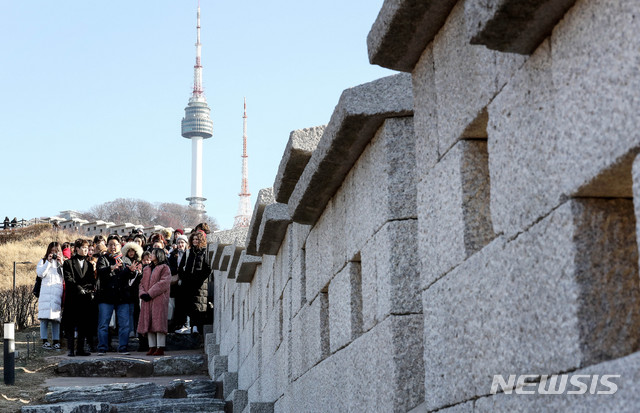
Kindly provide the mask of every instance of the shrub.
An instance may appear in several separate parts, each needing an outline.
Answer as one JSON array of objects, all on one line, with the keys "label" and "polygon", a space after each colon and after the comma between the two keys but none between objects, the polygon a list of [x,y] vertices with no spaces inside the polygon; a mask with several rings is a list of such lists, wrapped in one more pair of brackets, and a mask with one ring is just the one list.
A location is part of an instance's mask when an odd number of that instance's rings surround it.
[{"label": "shrub", "polygon": [[0,290],[0,320],[4,325],[4,322],[10,322],[15,320],[17,329],[22,330],[37,323],[37,299],[32,293],[33,286],[25,285],[16,286],[15,293],[15,306],[14,304],[13,289],[8,289]]}]

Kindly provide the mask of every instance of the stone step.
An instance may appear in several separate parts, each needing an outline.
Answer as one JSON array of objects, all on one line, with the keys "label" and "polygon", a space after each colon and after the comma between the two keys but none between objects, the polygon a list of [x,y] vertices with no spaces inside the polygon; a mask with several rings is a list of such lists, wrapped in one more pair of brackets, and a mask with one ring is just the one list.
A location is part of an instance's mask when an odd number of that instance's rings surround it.
[{"label": "stone step", "polygon": [[176,412],[195,412],[224,413],[226,404],[223,400],[211,399],[184,398],[180,399],[149,399],[123,404],[114,404],[103,402],[70,402],[44,405],[28,406],[21,407],[21,413],[153,413]]},{"label": "stone step", "polygon": [[69,358],[61,360],[55,370],[56,374],[62,376],[85,377],[133,377],[166,376],[195,375],[206,374],[208,369],[207,356],[203,354],[195,355],[181,355],[160,357],[152,359],[120,356],[116,357],[109,357]]},{"label": "stone step", "polygon": [[116,407],[115,413],[153,413],[176,412],[196,412],[219,413],[225,413],[225,401],[214,399],[197,399],[187,398],[185,399],[155,399],[142,401],[120,405],[111,405]]},{"label": "stone step", "polygon": [[45,399],[46,403],[78,402],[82,401],[97,402],[105,402],[115,404],[127,403],[152,398],[169,398],[173,399],[184,398],[207,398],[212,399],[216,398],[217,384],[211,380],[201,379],[191,380],[177,379],[164,386],[149,382],[143,383],[118,383],[87,386],[49,387]]},{"label": "stone step", "polygon": [[218,390],[217,384],[211,380],[205,379],[176,379],[164,386],[153,383],[118,383],[89,386],[49,387],[45,399],[47,405],[25,406],[22,412],[75,412],[80,413],[107,412],[111,413],[124,412],[151,412],[155,413],[177,411],[204,412],[223,412],[227,403],[223,400],[216,398]]},{"label": "stone step", "polygon": [[187,350],[200,349],[204,347],[204,334],[168,334],[166,340],[166,351],[172,351]]},{"label": "stone step", "polygon": [[21,408],[20,412],[25,413],[114,413],[111,409],[112,406],[108,403],[92,402],[71,402],[67,403],[63,403],[43,405],[25,406]]},{"label": "stone step", "polygon": [[48,388],[48,392],[45,396],[45,402],[49,404],[76,402],[126,403],[151,398],[163,398],[165,391],[165,387],[152,383],[117,383],[104,385],[86,386],[58,387],[52,387]]}]

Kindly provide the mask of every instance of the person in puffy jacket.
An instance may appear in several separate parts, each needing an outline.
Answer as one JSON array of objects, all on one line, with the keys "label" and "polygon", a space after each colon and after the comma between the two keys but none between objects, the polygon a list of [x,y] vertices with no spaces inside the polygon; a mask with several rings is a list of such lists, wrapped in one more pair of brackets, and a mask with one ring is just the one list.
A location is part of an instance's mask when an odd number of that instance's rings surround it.
[{"label": "person in puffy jacket", "polygon": [[[44,349],[60,350],[60,326],[62,315],[62,299],[64,288],[64,281],[62,268],[63,260],[62,251],[58,242],[51,242],[48,246],[46,253],[43,258],[39,261],[36,268],[37,276],[42,279],[40,293],[38,303],[38,318],[40,321],[40,333]],[[51,325],[53,346],[48,340],[48,325]]]}]

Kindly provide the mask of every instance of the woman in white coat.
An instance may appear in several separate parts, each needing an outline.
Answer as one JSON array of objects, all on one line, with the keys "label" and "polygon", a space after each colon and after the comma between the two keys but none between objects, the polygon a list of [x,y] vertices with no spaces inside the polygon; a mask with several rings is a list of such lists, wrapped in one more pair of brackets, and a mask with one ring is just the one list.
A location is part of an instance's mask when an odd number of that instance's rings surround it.
[{"label": "woman in white coat", "polygon": [[[38,317],[40,321],[40,333],[44,349],[60,350],[60,327],[62,311],[62,305],[63,285],[64,279],[62,271],[63,257],[60,245],[56,242],[51,242],[43,259],[38,262],[36,269],[37,274],[42,280],[38,304]],[[53,346],[48,342],[48,325],[51,324]]]}]

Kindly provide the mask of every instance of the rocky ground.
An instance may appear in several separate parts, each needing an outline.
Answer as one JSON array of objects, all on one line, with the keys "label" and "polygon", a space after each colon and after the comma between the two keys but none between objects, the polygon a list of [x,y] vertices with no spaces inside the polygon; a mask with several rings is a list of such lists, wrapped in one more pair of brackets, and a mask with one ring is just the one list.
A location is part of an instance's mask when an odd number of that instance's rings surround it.
[{"label": "rocky ground", "polygon": [[[160,398],[174,396],[178,398],[191,394],[190,398],[203,393],[202,386],[209,384],[202,381],[208,379],[206,372],[206,357],[203,352],[201,336],[189,336],[169,335],[167,345],[167,357],[162,358],[147,356],[143,353],[132,351],[130,356],[118,356],[114,353],[108,353],[105,357],[96,356],[67,358],[66,343],[62,341],[62,350],[44,350],[41,345],[38,326],[16,332],[16,352],[15,385],[5,385],[4,381],[0,382],[0,412],[18,412],[30,406],[53,403],[51,389],[81,386],[96,386],[100,394],[106,394],[113,390],[117,393],[132,392],[136,389],[150,391],[146,387],[153,388],[153,394],[157,393],[161,394]],[[131,339],[130,346],[132,350],[137,350],[137,339]],[[4,360],[0,360],[0,369],[4,375]],[[198,367],[200,357],[204,357],[202,366]],[[184,399],[175,403],[185,403]],[[27,352],[27,341],[30,347]]]}]

